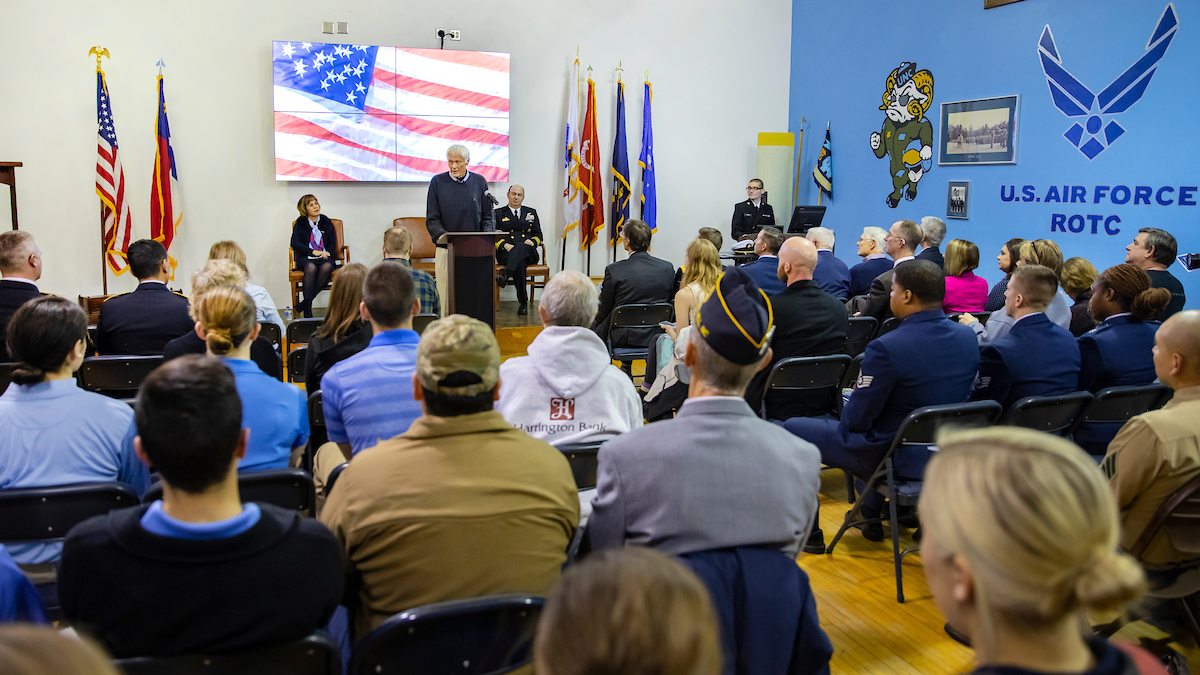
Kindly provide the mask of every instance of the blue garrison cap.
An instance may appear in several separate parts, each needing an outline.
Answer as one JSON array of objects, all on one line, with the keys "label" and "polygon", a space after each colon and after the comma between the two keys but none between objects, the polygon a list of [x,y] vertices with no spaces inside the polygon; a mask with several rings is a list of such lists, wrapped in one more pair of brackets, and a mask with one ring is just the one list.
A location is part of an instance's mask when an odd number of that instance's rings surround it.
[{"label": "blue garrison cap", "polygon": [[736,267],[727,270],[719,279],[716,288],[699,309],[696,328],[699,335],[714,351],[735,364],[748,365],[758,362],[767,351],[774,329],[773,312],[769,298],[744,271]]}]

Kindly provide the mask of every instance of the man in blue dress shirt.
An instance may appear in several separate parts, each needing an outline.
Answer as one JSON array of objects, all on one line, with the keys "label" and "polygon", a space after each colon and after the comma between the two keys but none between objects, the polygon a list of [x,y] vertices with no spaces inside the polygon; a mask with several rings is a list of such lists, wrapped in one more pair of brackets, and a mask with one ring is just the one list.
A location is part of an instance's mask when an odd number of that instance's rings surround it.
[{"label": "man in blue dress shirt", "polygon": [[820,288],[839,300],[844,301],[849,297],[850,274],[847,265],[833,254],[835,236],[832,230],[824,227],[816,227],[811,229],[806,233],[805,237],[816,245],[818,254],[818,262],[813,274],[813,282]]}]

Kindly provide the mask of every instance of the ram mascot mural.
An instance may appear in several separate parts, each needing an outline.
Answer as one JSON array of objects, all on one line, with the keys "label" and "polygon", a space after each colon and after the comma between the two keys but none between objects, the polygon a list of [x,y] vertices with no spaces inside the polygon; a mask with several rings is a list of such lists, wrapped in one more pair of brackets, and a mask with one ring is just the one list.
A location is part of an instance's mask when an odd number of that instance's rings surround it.
[{"label": "ram mascot mural", "polygon": [[929,70],[917,70],[915,63],[903,62],[888,75],[880,108],[886,115],[881,130],[870,134],[870,145],[877,158],[889,157],[889,166],[893,189],[886,199],[888,207],[896,208],[902,196],[910,201],[916,197],[918,184],[932,167],[933,145],[933,126],[925,116],[932,104],[935,80]]}]

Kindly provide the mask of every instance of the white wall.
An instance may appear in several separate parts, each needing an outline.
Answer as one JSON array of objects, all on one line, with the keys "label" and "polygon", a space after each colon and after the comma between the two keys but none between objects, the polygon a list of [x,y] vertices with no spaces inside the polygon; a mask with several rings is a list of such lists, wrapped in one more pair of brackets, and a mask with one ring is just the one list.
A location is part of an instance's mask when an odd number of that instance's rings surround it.
[{"label": "white wall", "polygon": [[[743,183],[753,172],[756,132],[787,129],[791,1],[771,0],[731,3],[718,0],[669,0],[611,3],[554,0],[324,3],[315,0],[171,2],[6,0],[4,13],[6,66],[0,71],[0,159],[25,161],[18,175],[22,228],[35,234],[46,255],[43,289],[69,296],[100,292],[98,210],[94,189],[95,133],[95,79],[89,46],[101,43],[113,53],[106,66],[134,219],[134,238],[149,236],[149,192],[154,149],[155,63],[160,57],[167,63],[167,102],[185,209],[184,224],[171,251],[181,262],[178,284],[186,288],[213,240],[237,239],[248,252],[253,278],[268,287],[281,307],[291,303],[286,292],[286,246],[299,195],[316,192],[327,215],[344,218],[354,261],[377,262],[383,229],[398,215],[424,215],[425,185],[280,183],[274,180],[271,99],[270,41],[280,39],[433,47],[436,27],[462,28],[464,39],[447,48],[512,52],[511,177],[526,186],[528,204],[539,209],[557,270],[561,183],[559,162],[568,68],[578,46],[584,67],[594,65],[603,166],[609,165],[614,125],[615,67],[622,60],[626,73],[628,145],[634,167],[640,147],[642,74],[647,67],[654,85],[654,126],[658,167],[659,231],[653,251],[677,263],[698,226],[711,225],[727,231],[733,202],[744,198]],[[321,20],[349,20],[350,36],[322,36]],[[567,266],[581,268],[577,232],[570,233]],[[110,281],[110,293],[130,290],[135,283],[129,275]],[[603,271],[602,248],[593,248],[592,274]],[[0,227],[8,227],[8,198],[1,198]]]}]

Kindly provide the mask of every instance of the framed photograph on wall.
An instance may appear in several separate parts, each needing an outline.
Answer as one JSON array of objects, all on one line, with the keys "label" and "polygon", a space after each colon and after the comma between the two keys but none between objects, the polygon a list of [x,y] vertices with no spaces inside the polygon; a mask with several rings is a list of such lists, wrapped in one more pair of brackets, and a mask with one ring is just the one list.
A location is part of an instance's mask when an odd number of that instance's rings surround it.
[{"label": "framed photograph on wall", "polygon": [[1005,164],[1016,164],[1018,95],[1004,97],[941,103],[941,140],[938,165]]},{"label": "framed photograph on wall", "polygon": [[949,181],[948,185],[946,218],[957,219],[967,219],[969,206],[970,181]]}]

